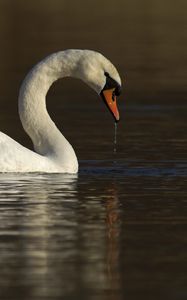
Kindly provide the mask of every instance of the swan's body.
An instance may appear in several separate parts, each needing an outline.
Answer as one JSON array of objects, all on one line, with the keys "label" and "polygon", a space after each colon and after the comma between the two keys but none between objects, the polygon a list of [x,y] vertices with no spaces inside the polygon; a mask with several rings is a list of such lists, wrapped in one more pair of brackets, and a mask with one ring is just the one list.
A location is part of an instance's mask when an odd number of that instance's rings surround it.
[{"label": "swan's body", "polygon": [[[61,133],[51,119],[46,108],[46,95],[53,82],[60,78],[69,76],[81,79],[94,89],[98,93],[104,92],[108,92],[108,88],[104,89],[106,85],[106,77],[110,77],[108,81],[111,85],[111,80],[119,87],[121,83],[120,78],[114,66],[104,57],[100,54],[96,52],[88,50],[67,50],[52,54],[36,65],[27,75],[21,87],[19,97],[19,113],[22,124],[25,130],[32,140],[36,153],[24,147],[6,135],[0,132],[0,172],[23,172],[76,173],[78,170],[78,162],[74,150],[70,144]],[[117,120],[119,119],[118,112],[111,101],[110,104],[107,104]]]}]

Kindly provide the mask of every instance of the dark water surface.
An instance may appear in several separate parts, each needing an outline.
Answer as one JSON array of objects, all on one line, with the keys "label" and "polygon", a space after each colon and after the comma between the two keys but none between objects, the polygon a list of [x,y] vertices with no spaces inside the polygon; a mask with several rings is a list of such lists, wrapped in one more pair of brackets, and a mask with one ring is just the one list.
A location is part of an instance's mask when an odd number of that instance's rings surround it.
[{"label": "dark water surface", "polygon": [[48,110],[60,129],[71,142],[79,158],[80,170],[78,175],[47,174],[0,174],[0,300],[7,300],[65,300],[122,300],[153,299],[187,300],[187,113],[186,90],[187,85],[186,52],[187,48],[186,35],[186,1],[172,2],[168,0],[162,1],[102,1],[36,1],[0,1],[0,36],[1,40],[0,71],[1,96],[0,101],[0,129],[23,144],[32,147],[21,126],[17,114],[17,97],[20,84],[27,71],[40,59],[50,53],[64,48],[88,48],[100,51],[112,60],[118,68],[122,77],[124,91],[119,101],[121,120],[118,126],[117,137],[117,152],[113,153],[114,145],[114,123],[97,95],[79,81],[66,79],[54,85],[48,95]]},{"label": "dark water surface", "polygon": [[[85,129],[84,133],[91,150],[86,151],[79,146],[79,153],[94,158],[80,161],[80,171],[78,175],[12,174],[0,174],[0,191],[0,289],[1,299],[116,299],[186,299],[187,295],[186,283],[187,279],[187,239],[186,235],[187,225],[187,163],[185,159],[187,142],[182,132],[187,130],[185,110],[174,107],[148,107],[128,107],[127,113],[133,124],[122,131],[119,123],[118,130],[118,151],[114,158],[112,151],[112,141],[106,145],[107,133],[104,127],[102,133],[93,132],[95,120],[86,123],[93,134],[92,142]],[[150,130],[156,126],[158,130]]]}]

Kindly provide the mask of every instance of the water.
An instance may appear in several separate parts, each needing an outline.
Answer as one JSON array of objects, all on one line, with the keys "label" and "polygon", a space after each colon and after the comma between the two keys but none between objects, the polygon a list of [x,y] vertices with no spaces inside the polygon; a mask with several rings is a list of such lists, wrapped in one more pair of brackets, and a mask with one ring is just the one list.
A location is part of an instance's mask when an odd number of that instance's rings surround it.
[{"label": "water", "polygon": [[123,93],[118,101],[121,120],[114,130],[113,120],[98,96],[82,83],[76,80],[64,79],[52,87],[47,97],[47,106],[52,118],[74,147],[79,159],[80,169],[78,175],[48,174],[0,174],[0,299],[5,300],[65,300],[114,300],[161,299],[182,300],[187,298],[187,197],[187,150],[186,59],[186,2],[172,3],[168,0],[162,1],[131,0],[114,2],[108,5],[108,1],[81,1],[82,5],[74,1],[42,0],[35,2],[16,1],[0,1],[0,36],[2,43],[0,59],[0,84],[1,88],[0,107],[0,129],[31,149],[33,147],[24,133],[17,115],[17,102],[18,88],[27,71],[41,58],[54,51],[67,48],[86,48],[99,50],[115,63],[122,77]]},{"label": "water", "polygon": [[[105,146],[106,139],[99,135],[90,146],[101,159],[80,160],[80,171],[78,175],[48,174],[0,174],[0,180],[0,250],[1,254],[0,265],[0,299],[103,299],[165,299],[166,295],[171,299],[186,299],[186,253],[187,241],[186,237],[187,221],[187,166],[184,137],[182,131],[186,132],[186,118],[180,118],[185,109],[176,108],[148,107],[136,107],[127,108],[127,114],[131,120],[130,130],[122,131],[122,123],[118,125],[119,133],[118,137],[119,145],[114,165],[111,148],[111,139]],[[150,132],[150,128],[155,126],[155,121],[158,117],[157,129],[154,133]],[[175,130],[169,131],[173,117],[176,125]],[[91,131],[95,123],[94,119],[87,123]],[[167,114],[167,126],[163,127]],[[151,110],[153,116],[148,116]],[[139,127],[135,121],[135,115],[137,120]],[[158,134],[162,129],[162,135]]]}]

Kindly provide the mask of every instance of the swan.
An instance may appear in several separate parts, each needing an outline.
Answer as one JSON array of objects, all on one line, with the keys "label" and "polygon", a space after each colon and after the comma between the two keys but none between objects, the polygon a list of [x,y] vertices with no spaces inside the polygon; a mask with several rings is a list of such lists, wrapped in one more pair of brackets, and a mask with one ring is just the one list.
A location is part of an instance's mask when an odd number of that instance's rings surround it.
[{"label": "swan", "polygon": [[81,79],[99,94],[100,94],[105,103],[112,114],[116,122],[119,121],[119,114],[116,102],[116,96],[120,95],[121,87],[121,79],[114,65],[100,53],[95,51],[89,50],[69,49],[51,54],[35,65],[27,75],[24,80],[19,91],[18,104],[19,115],[24,129],[31,139],[34,147],[35,152],[26,148],[5,134],[0,131],[0,172],[33,172],[56,173],[78,173],[78,161],[73,148],[67,140],[58,129],[50,117],[46,108],[46,95],[50,87],[57,79],[65,77],[73,77]]}]

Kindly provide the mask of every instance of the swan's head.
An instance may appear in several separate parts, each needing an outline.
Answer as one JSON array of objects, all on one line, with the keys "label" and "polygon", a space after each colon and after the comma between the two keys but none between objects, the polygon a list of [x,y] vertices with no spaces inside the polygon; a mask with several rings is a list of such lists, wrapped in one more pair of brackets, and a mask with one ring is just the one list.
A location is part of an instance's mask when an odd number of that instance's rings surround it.
[{"label": "swan's head", "polygon": [[119,115],[116,98],[120,95],[121,91],[121,80],[119,75],[116,69],[112,63],[102,55],[97,52],[88,50],[84,50],[84,53],[80,59],[78,65],[77,72],[81,75],[81,79],[87,83],[91,87],[101,96],[117,123],[119,120]]}]

